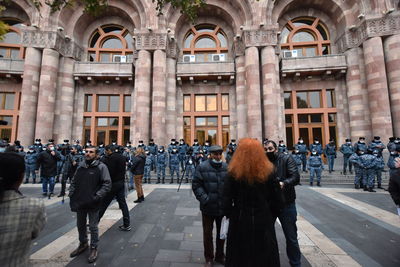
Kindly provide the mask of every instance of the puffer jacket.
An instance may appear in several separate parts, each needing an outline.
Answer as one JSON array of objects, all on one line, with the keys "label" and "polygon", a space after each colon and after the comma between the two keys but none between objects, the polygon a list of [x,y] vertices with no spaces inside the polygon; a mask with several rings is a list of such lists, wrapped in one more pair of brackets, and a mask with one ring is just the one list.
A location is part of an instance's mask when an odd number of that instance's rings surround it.
[{"label": "puffer jacket", "polygon": [[296,196],[295,189],[294,187],[299,184],[300,180],[300,176],[297,165],[294,159],[291,155],[277,152],[277,159],[273,162],[275,166],[276,170],[277,179],[284,183],[283,193],[285,200],[285,204],[287,205],[295,202]]},{"label": "puffer jacket", "polygon": [[227,173],[227,165],[224,161],[220,164],[215,163],[210,159],[203,162],[197,166],[192,183],[192,189],[197,199],[200,203],[200,210],[205,214],[211,216],[223,216],[223,197],[224,179]]},{"label": "puffer jacket", "polygon": [[95,210],[100,208],[100,202],[103,197],[111,190],[111,180],[107,166],[103,163],[98,160],[94,160],[89,166],[85,161],[81,162],[71,182],[69,194],[71,211],[88,210]]}]

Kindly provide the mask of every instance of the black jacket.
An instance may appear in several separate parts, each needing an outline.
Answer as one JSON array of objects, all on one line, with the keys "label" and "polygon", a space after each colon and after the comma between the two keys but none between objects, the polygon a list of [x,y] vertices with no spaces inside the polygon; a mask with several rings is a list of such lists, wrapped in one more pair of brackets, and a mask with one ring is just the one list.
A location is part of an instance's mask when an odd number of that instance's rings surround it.
[{"label": "black jacket", "polygon": [[110,191],[111,187],[111,181],[110,177],[109,172],[105,164],[97,160],[95,160],[89,165],[84,161],[80,164],[71,182],[69,193],[70,201],[70,206],[72,211],[87,210],[95,210],[100,208],[100,202],[103,197]]},{"label": "black jacket", "polygon": [[279,254],[274,225],[275,219],[281,211],[284,205],[284,200],[280,188],[279,182],[273,173],[265,183],[256,183],[251,185],[246,182],[236,180],[228,174],[225,178],[224,191],[224,213],[229,219],[229,225],[226,254],[226,262],[225,266],[233,267],[252,266],[280,266]]},{"label": "black jacket", "polygon": [[300,175],[295,161],[291,155],[278,152],[276,160],[273,162],[276,168],[276,174],[278,180],[284,183],[283,192],[285,198],[285,202],[287,205],[295,202],[296,196],[295,189],[294,187],[299,184],[300,180]]},{"label": "black jacket", "polygon": [[118,183],[123,184],[125,179],[126,162],[126,158],[121,154],[115,152],[110,155],[104,156],[102,162],[107,166],[113,184]]},{"label": "black jacket", "polygon": [[197,199],[200,203],[200,209],[204,214],[212,216],[223,216],[223,197],[224,179],[227,173],[227,164],[223,162],[221,164],[217,164],[213,163],[211,159],[210,159],[203,162],[197,166],[192,183],[192,189]]},{"label": "black jacket", "polygon": [[135,175],[143,175],[144,173],[144,169],[146,157],[145,155],[139,155],[132,158],[131,167],[131,172]]},{"label": "black jacket", "polygon": [[400,169],[395,169],[395,170],[391,172],[390,177],[388,191],[389,191],[392,198],[395,203],[395,204],[400,206]]},{"label": "black jacket", "polygon": [[52,156],[50,151],[47,150],[42,152],[38,155],[37,162],[37,166],[40,166],[41,170],[41,173],[40,171],[42,177],[55,177],[57,174],[57,161],[61,159],[60,155],[56,150],[55,152],[55,156]]}]

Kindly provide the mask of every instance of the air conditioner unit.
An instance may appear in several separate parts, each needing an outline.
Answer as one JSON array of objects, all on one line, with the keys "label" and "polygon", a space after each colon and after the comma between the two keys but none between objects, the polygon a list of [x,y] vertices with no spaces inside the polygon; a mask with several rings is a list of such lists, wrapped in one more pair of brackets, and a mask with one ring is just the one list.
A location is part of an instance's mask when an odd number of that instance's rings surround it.
[{"label": "air conditioner unit", "polygon": [[225,61],[225,54],[212,54],[212,61],[214,62],[218,62]]},{"label": "air conditioner unit", "polygon": [[286,58],[298,57],[298,51],[296,50],[287,50],[283,52],[283,57]]},{"label": "air conditioner unit", "polygon": [[188,63],[197,61],[196,60],[196,59],[195,55],[183,55],[183,62]]},{"label": "air conditioner unit", "polygon": [[128,62],[127,61],[127,56],[123,55],[113,55],[113,62],[124,63]]}]

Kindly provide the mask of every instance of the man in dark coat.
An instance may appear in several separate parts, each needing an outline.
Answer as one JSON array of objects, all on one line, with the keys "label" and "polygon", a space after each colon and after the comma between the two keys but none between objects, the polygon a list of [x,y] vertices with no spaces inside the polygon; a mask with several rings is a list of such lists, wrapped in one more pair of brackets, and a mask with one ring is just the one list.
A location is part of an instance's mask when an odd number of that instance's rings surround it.
[{"label": "man in dark coat", "polygon": [[40,166],[40,172],[42,180],[42,185],[43,195],[46,195],[49,191],[49,197],[54,194],[55,178],[57,174],[57,163],[61,158],[60,154],[55,150],[54,144],[48,144],[47,149],[39,154],[37,160],[37,166]]},{"label": "man in dark coat", "polygon": [[291,155],[277,152],[277,144],[273,141],[269,140],[266,144],[267,156],[276,168],[276,173],[284,195],[285,203],[283,210],[278,217],[281,223],[286,240],[286,249],[289,260],[291,266],[301,266],[301,254],[297,236],[297,228],[296,224],[297,218],[297,213],[295,201],[296,197],[295,189],[294,187],[299,184],[300,178],[299,172],[295,161]]},{"label": "man in dark coat", "polygon": [[396,169],[395,169],[390,173],[390,177],[388,190],[394,202],[397,207],[398,214],[400,217],[400,162],[399,158],[396,158],[394,166],[395,164]]},{"label": "man in dark coat", "polygon": [[[219,146],[213,146],[209,148],[210,158],[197,166],[192,183],[192,189],[197,199],[200,203],[200,209],[202,213],[203,236],[204,254],[206,261],[206,266],[212,266],[214,260],[219,263],[224,264],[225,262],[224,247],[224,240],[220,239],[220,233],[221,223],[223,216],[223,198],[224,178],[227,173],[227,164],[222,161],[222,155],[223,149]],[[215,220],[217,229],[216,248],[215,258],[214,259],[213,239],[212,235],[214,222]]]},{"label": "man in dark coat", "polygon": [[77,256],[83,252],[88,248],[87,229],[87,217],[89,217],[89,229],[91,234],[90,247],[90,255],[88,259],[89,264],[97,260],[97,245],[99,236],[98,231],[99,211],[102,198],[111,190],[111,179],[106,165],[98,160],[98,151],[95,147],[87,146],[85,149],[85,161],[81,162],[71,182],[69,194],[71,211],[77,212],[77,226],[79,234],[79,239],[80,243],[79,247],[70,254],[71,258]]},{"label": "man in dark coat", "polygon": [[102,161],[107,167],[109,171],[112,182],[112,187],[110,192],[106,196],[103,200],[102,203],[99,214],[99,220],[101,219],[112,200],[116,198],[123,215],[123,225],[119,225],[119,229],[123,231],[131,231],[129,212],[127,204],[125,198],[125,187],[124,182],[125,178],[126,158],[121,154],[116,152],[116,147],[111,145],[107,145],[105,149],[105,157],[103,157]]}]

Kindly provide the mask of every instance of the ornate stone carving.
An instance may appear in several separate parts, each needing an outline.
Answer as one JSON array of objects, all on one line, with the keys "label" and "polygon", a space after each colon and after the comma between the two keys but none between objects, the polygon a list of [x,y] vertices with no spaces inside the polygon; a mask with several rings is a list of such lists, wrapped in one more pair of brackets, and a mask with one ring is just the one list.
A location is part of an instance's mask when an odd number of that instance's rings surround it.
[{"label": "ornate stone carving", "polygon": [[245,47],[246,49],[244,42],[241,40],[235,40],[233,44],[233,50],[234,48],[233,54],[236,56],[243,56],[245,53]]},{"label": "ornate stone carving", "polygon": [[29,47],[42,48],[48,48],[53,49],[57,51],[62,55],[66,57],[71,57],[77,60],[80,60],[83,54],[83,49],[70,39],[67,38],[59,32],[55,31],[42,31],[34,29],[22,29],[22,35],[21,42],[23,46]]},{"label": "ornate stone carving", "polygon": [[369,19],[362,21],[355,30],[348,30],[339,37],[336,42],[339,52],[343,52],[348,49],[360,46],[367,38],[383,36],[396,34],[400,33],[400,15],[394,16],[387,16],[379,18]]},{"label": "ornate stone carving", "polygon": [[170,40],[168,43],[167,48],[167,52],[166,50],[167,56],[168,58],[172,58],[176,59],[179,54],[179,50],[175,40]]},{"label": "ornate stone carving", "polygon": [[166,50],[167,46],[167,35],[163,33],[135,33],[135,39],[136,37],[135,45],[135,49],[138,50]]},{"label": "ornate stone carving", "polygon": [[262,47],[270,45],[277,45],[277,33],[275,30],[267,29],[258,29],[256,30],[246,30],[243,35],[243,41],[245,45],[245,47],[251,47],[255,46],[258,47]]}]

